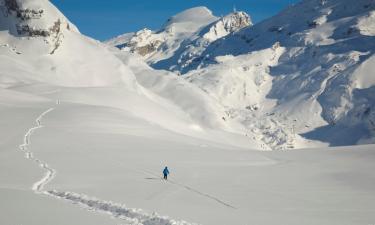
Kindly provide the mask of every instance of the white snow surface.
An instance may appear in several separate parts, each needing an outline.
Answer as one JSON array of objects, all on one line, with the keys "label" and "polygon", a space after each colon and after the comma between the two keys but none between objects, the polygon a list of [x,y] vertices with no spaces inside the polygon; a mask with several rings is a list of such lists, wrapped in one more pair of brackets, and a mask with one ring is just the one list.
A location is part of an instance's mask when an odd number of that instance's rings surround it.
[{"label": "white snow surface", "polygon": [[[335,102],[335,92],[326,93],[328,99],[324,99],[325,88],[332,86],[332,76],[316,91],[304,83],[312,93],[298,92],[297,85],[282,89],[279,85],[284,79],[298,82],[298,70],[292,75],[282,73],[287,68],[293,71],[297,68],[290,64],[288,54],[295,60],[307,50],[302,47],[293,48],[280,42],[270,41],[271,46],[235,54],[228,47],[221,49],[227,54],[214,54],[207,57],[210,63],[180,76],[168,71],[151,69],[139,55],[115,49],[84,36],[48,1],[18,0],[0,0],[0,187],[0,224],[55,225],[81,224],[86,225],[182,225],[199,224],[212,225],[245,224],[306,224],[353,225],[374,223],[375,213],[374,145],[282,151],[258,151],[262,150],[299,148],[326,146],[331,140],[324,142],[310,140],[301,134],[328,123],[319,114],[328,115],[337,108],[324,108],[323,100]],[[373,89],[371,76],[367,75],[372,68],[371,48],[365,52],[357,50],[350,59],[330,53],[323,54],[336,60],[344,58],[355,63],[365,61],[342,77],[353,80],[351,101],[344,99],[352,108],[337,121],[336,131],[346,125],[361,144],[373,143]],[[181,40],[188,36],[184,29],[187,18],[192,21],[189,26],[196,28],[195,35],[211,25],[218,27],[220,23],[207,8],[200,7],[177,14],[164,27],[181,31]],[[226,40],[236,40],[236,36],[253,32],[249,30],[238,30],[216,40],[223,46],[227,45]],[[344,40],[308,33],[320,44],[329,45]],[[160,177],[164,166],[168,166],[171,172],[167,182]],[[208,42],[197,52],[209,50],[212,46]],[[321,28],[325,32],[332,32],[334,24]],[[331,21],[327,12],[327,18],[317,20],[324,24]],[[321,1],[322,7],[329,7],[331,2]],[[330,69],[337,71],[347,64],[343,64]],[[328,128],[319,134],[332,134]],[[144,30],[145,35],[154,33]],[[368,31],[364,36],[371,38]],[[282,74],[275,76],[275,71]]]},{"label": "white snow surface", "polygon": [[[368,224],[374,220],[374,146],[302,150],[282,152],[261,152],[175,133],[137,117],[120,106],[108,106],[108,101],[114,97],[113,93],[107,91],[108,99],[98,101],[97,94],[104,95],[100,87],[89,91],[84,88],[73,89],[60,87],[58,92],[45,92],[57,88],[49,86],[38,86],[39,91],[32,88],[12,90],[1,89],[1,131],[3,138],[1,144],[0,196],[1,224],[72,224],[76,223],[85,224],[273,224]],[[19,150],[18,145],[23,143],[23,137],[33,126],[25,153]],[[162,181],[160,174],[164,165],[169,166],[171,172],[169,181]],[[81,99],[82,103],[71,103],[67,98]],[[47,175],[50,167],[55,172],[52,179]],[[36,191],[39,195],[33,194],[32,188]]]}]

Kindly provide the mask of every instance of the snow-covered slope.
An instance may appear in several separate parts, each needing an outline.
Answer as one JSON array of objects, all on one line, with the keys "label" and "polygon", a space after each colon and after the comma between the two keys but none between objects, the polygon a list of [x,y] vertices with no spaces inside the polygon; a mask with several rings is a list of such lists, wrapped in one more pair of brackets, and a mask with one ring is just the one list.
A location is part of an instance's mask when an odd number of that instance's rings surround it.
[{"label": "snow-covered slope", "polygon": [[[27,92],[0,89],[0,132],[2,136],[0,144],[0,224],[24,224],[35,225],[48,224],[65,225],[69,224],[96,225],[134,224],[163,225],[167,224],[184,225],[201,224],[208,225],[249,224],[272,225],[277,224],[300,225],[308,221],[312,224],[347,225],[369,224],[375,219],[374,170],[375,146],[364,146],[305,150],[261,152],[218,143],[222,137],[218,136],[214,142],[178,134],[139,118],[135,114],[119,107],[121,102],[123,107],[132,104],[131,97],[115,99],[116,94],[110,89],[65,88],[46,86],[40,86]],[[168,181],[162,181],[160,174],[165,165],[169,166],[171,173]],[[32,191],[33,184],[42,187],[37,194]],[[54,171],[52,176],[45,170],[46,166]],[[17,146],[26,144],[26,148],[21,152]],[[49,99],[60,99],[56,103]]]},{"label": "snow-covered slope", "polygon": [[[262,112],[262,115],[273,114],[272,119],[279,123],[291,124],[289,120],[295,121],[293,131],[309,139],[314,139],[326,142],[332,145],[338,145],[364,143],[373,143],[375,115],[374,111],[375,103],[373,98],[374,92],[373,56],[375,45],[373,33],[375,2],[371,0],[350,1],[336,0],[325,1],[307,0],[285,10],[276,16],[249,28],[243,30],[225,39],[221,39],[211,45],[201,54],[211,56],[201,63],[208,66],[202,70],[190,71],[193,77],[201,76],[200,81],[211,74],[213,69],[220,70],[224,65],[232,71],[238,71],[236,77],[240,76],[237,86],[248,85],[245,76],[249,76],[255,79],[260,76],[259,69],[266,71],[265,82],[257,85],[261,92],[267,92],[261,99],[254,95],[247,97],[248,101],[254,101],[259,105],[259,101],[276,102],[275,106]],[[270,52],[264,61],[256,64],[251,60],[240,65],[220,62],[220,55],[234,55],[230,62],[240,62],[244,55],[250,55],[254,58],[263,57],[266,51]],[[228,83],[234,77],[229,75],[215,86],[215,90],[220,89]],[[213,85],[200,82],[200,86]],[[226,103],[231,107],[238,107],[238,105]],[[243,101],[242,109],[246,107],[247,102]],[[267,61],[277,61],[270,65]],[[240,96],[235,91],[232,96]],[[239,89],[232,85],[231,88]],[[217,97],[223,97],[220,93]],[[288,120],[281,118],[285,116]]]},{"label": "snow-covered slope", "polygon": [[218,39],[233,33],[245,27],[252,25],[250,17],[245,12],[234,12],[224,17],[220,18],[213,16],[211,11],[204,7],[196,7],[182,12],[170,18],[166,23],[159,31],[155,32],[148,29],[144,29],[135,33],[125,34],[105,42],[111,46],[115,46],[125,51],[135,52],[143,56],[145,60],[155,68],[167,68],[175,71],[186,70],[199,59],[200,55],[208,45]]},{"label": "snow-covered slope", "polygon": [[[189,90],[189,86],[182,88],[186,94],[182,98],[183,92],[169,85],[164,92],[176,97],[175,101],[163,98],[163,94],[155,93],[147,88],[147,83],[139,84],[135,75],[130,67],[110,49],[105,45],[82,35],[49,1],[19,0],[2,0],[1,4],[0,59],[0,87],[25,92],[47,85],[76,88],[80,87],[91,88],[116,89],[113,99],[128,101],[132,105],[120,104],[125,108],[146,120],[158,124],[163,127],[177,132],[195,136],[201,136],[204,129],[228,130],[222,120],[224,110],[220,110],[221,105],[210,101],[209,97],[202,94],[200,89]],[[134,59],[131,65],[134,70],[143,66],[144,61]],[[187,81],[182,80],[172,83],[180,86],[189,85]],[[180,21],[179,17],[187,17],[183,15],[175,18],[176,22]],[[148,74],[152,74],[153,70],[148,68]],[[70,101],[81,102],[78,98]],[[51,91],[48,87],[46,92]],[[112,106],[111,101],[107,103]]]},{"label": "snow-covered slope", "polygon": [[[98,96],[98,100],[103,99],[111,107],[117,107],[135,113],[138,117],[172,131],[196,137],[204,137],[211,140],[217,139],[217,135],[222,136],[222,142],[229,142],[241,146],[245,143],[250,143],[255,149],[260,146],[257,142],[246,140],[240,127],[234,120],[233,124],[224,121],[225,111],[223,106],[203,91],[183,79],[179,79],[161,71],[155,71],[134,55],[113,49],[99,42],[82,35],[75,26],[48,1],[26,0],[1,0],[0,4],[1,10],[0,53],[0,88],[29,93],[41,88],[37,93],[53,92],[64,87],[72,88],[78,92],[82,99],[77,97],[72,100],[69,94],[65,97],[70,101],[78,103],[91,103],[96,104],[95,100],[85,98],[83,92],[73,88],[87,88],[87,93],[92,89],[100,88],[113,96],[110,101],[106,95]],[[185,11],[175,16],[165,25],[165,29],[176,29],[178,34],[185,35],[189,31],[200,28],[216,18],[205,8],[201,7]]]},{"label": "snow-covered slope", "polygon": [[[375,5],[374,0],[361,0],[354,2],[350,0],[306,0],[289,7],[277,15],[253,26],[248,26],[238,21],[249,21],[244,13],[237,12],[222,18],[201,29],[197,38],[187,41],[170,56],[161,59],[160,55],[168,53],[169,48],[159,48],[157,60],[146,57],[146,61],[154,68],[170,70],[180,74],[185,74],[184,78],[204,91],[225,107],[227,118],[243,124],[246,132],[255,136],[268,147],[275,149],[295,148],[320,145],[324,143],[331,145],[344,145],[374,143],[375,116],[374,87],[375,83],[373,71],[375,43],[374,39]],[[230,30],[225,27],[237,27],[245,29]]]},{"label": "snow-covered slope", "polygon": [[[118,224],[110,218],[105,219],[99,216],[92,216],[85,211],[75,210],[61,200],[77,200],[77,194],[81,202],[76,202],[89,208],[96,204],[102,211],[132,222],[131,224],[146,224],[175,223],[175,220],[120,205],[115,205],[108,201],[96,200],[79,190],[75,193],[71,193],[72,187],[62,187],[57,191],[46,187],[55,177],[57,173],[56,169],[41,157],[33,153],[37,149],[43,149],[34,138],[45,125],[44,120],[50,113],[59,111],[71,120],[58,125],[58,130],[69,123],[75,123],[79,115],[88,118],[90,114],[97,114],[103,107],[106,118],[111,118],[110,112],[118,111],[129,119],[114,122],[119,126],[125,125],[130,127],[116,131],[111,128],[108,134],[116,136],[115,132],[128,133],[133,138],[139,136],[145,143],[149,140],[144,135],[171,143],[189,142],[204,146],[211,143],[236,148],[250,144],[256,148],[257,144],[250,141],[243,136],[228,132],[226,125],[221,118],[223,113],[221,105],[214,102],[199,89],[194,86],[192,90],[186,80],[164,79],[160,73],[159,89],[150,87],[143,75],[152,74],[153,70],[142,61],[135,58],[127,62],[123,55],[118,56],[106,45],[80,34],[77,28],[47,0],[0,0],[0,111],[1,116],[0,167],[1,224],[15,223],[44,224],[74,224],[76,219],[85,224]],[[48,148],[56,156],[69,149],[68,145],[75,141],[64,134],[60,136],[64,143],[50,142],[63,148],[59,149]],[[78,110],[76,111],[57,110],[58,106],[67,104]],[[82,131],[95,132],[91,127],[81,124]],[[184,145],[166,144],[167,149],[179,148]],[[81,134],[75,134],[80,143],[84,142]],[[174,99],[162,98],[168,94],[176,97]],[[101,118],[95,118],[92,123],[101,123]],[[105,134],[96,140],[108,140]],[[73,155],[83,149],[76,146]],[[87,143],[83,144],[91,149],[94,145]],[[86,113],[80,110],[80,106],[87,109]],[[182,87],[176,89],[172,88],[175,84]],[[87,152],[83,155],[90,157],[91,153]],[[74,129],[62,132],[72,133]],[[137,145],[131,148],[137,151]],[[176,224],[188,224],[183,221]],[[143,130],[137,134],[137,129]],[[152,143],[147,148],[152,149]]]},{"label": "snow-covered slope", "polygon": [[[277,83],[274,72],[290,48],[276,43],[269,47],[234,56],[229,54],[208,59],[215,63],[181,76],[165,71],[155,71],[134,54],[110,48],[82,35],[48,0],[0,0],[0,209],[0,224],[57,225],[77,224],[86,225],[120,224],[141,225],[177,225],[280,224],[297,225],[309,223],[314,224],[347,225],[370,224],[374,221],[374,146],[366,146],[281,152],[277,151],[267,152],[249,150],[253,148],[281,148],[285,145],[305,147],[311,145],[295,133],[301,120],[309,121],[311,106],[318,107],[316,97],[300,106],[298,100],[266,99],[273,90],[272,82]],[[356,86],[355,109],[361,110],[362,104],[372,99],[372,76],[366,76],[373,68],[372,57],[353,70]],[[230,31],[225,22],[215,20],[209,29],[196,28],[213,40]],[[370,16],[360,20],[360,31],[366,35],[372,34]],[[302,117],[297,120],[292,117],[281,117],[276,111],[300,110]],[[161,180],[159,173],[167,164],[171,172],[168,181]],[[165,26],[183,23],[190,13],[185,12]],[[207,16],[198,17],[193,24],[207,21]],[[201,7],[203,14],[208,11]]]}]

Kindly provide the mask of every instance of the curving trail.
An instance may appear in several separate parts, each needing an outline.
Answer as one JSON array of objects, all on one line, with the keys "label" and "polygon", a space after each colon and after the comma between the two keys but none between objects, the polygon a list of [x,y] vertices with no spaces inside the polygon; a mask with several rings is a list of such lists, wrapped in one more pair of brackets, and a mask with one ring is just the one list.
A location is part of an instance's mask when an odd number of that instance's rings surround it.
[{"label": "curving trail", "polygon": [[[148,213],[140,209],[128,208],[123,204],[115,203],[108,201],[100,200],[96,198],[85,195],[72,192],[52,190],[47,191],[43,188],[50,182],[51,182],[56,175],[56,170],[51,167],[45,162],[34,155],[28,148],[31,144],[31,135],[37,130],[43,128],[42,121],[44,117],[56,108],[49,108],[49,109],[40,114],[35,120],[36,126],[30,128],[24,136],[23,143],[18,148],[25,153],[26,158],[38,164],[41,168],[45,170],[45,175],[39,180],[33,184],[32,189],[36,194],[42,194],[59,199],[67,201],[74,204],[77,204],[82,207],[89,210],[108,214],[112,216],[126,221],[126,224],[133,225],[198,225],[196,224],[180,220],[178,221],[165,216],[161,216],[156,213]],[[59,105],[61,101],[57,100],[55,104]]]},{"label": "curving trail", "polygon": [[34,157],[34,155],[30,150],[29,152],[28,147],[31,143],[31,136],[37,129],[41,129],[43,127],[41,122],[44,116],[50,112],[54,110],[54,108],[49,108],[49,109],[45,111],[41,114],[39,116],[35,121],[36,122],[36,126],[29,129],[25,135],[24,134],[24,139],[23,143],[19,146],[20,150],[24,151],[25,153],[26,158],[35,162],[36,163],[46,171],[45,175],[38,181],[33,184],[32,189],[33,190],[37,193],[42,193],[44,186],[52,180],[56,173],[56,171],[48,166],[48,164],[39,159]]}]

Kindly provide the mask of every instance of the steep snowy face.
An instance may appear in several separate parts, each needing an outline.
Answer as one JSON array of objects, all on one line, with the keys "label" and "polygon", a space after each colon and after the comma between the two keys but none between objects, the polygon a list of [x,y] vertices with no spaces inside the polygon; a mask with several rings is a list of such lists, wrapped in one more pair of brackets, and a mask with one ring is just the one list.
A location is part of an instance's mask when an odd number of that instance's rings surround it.
[{"label": "steep snowy face", "polygon": [[[286,9],[276,16],[265,21],[218,40],[209,45],[201,55],[206,56],[198,59],[189,70],[189,79],[218,98],[229,108],[235,109],[232,117],[251,124],[250,128],[264,118],[271,118],[275,125],[265,127],[280,127],[292,137],[299,135],[311,140],[318,140],[334,145],[341,145],[363,143],[374,143],[375,114],[374,89],[375,81],[373,77],[375,42],[374,24],[375,0],[307,0]],[[240,99],[245,95],[249,80],[255,80],[262,73],[266,82],[255,82],[259,94],[247,96],[245,101],[229,101],[234,98]],[[280,129],[267,130],[272,144],[279,145]],[[247,62],[241,59],[250,54],[254,59]],[[293,124],[291,128],[282,128],[284,124]],[[257,57],[263,58],[263,62],[255,63]],[[283,144],[293,138],[284,138]],[[250,109],[247,113],[243,113],[244,108]],[[215,86],[209,83],[215,79]],[[278,61],[269,64],[274,58]],[[222,60],[225,55],[228,60]],[[211,71],[218,71],[215,75]],[[274,54],[271,49],[276,49]],[[228,87],[228,82],[233,84]],[[264,55],[268,51],[268,56]]]},{"label": "steep snowy face", "polygon": [[108,44],[119,48],[125,51],[135,52],[144,57],[147,62],[155,68],[160,69],[166,69],[181,72],[188,70],[189,65],[194,63],[207,46],[212,42],[218,39],[226,36],[252,24],[250,16],[243,12],[235,12],[221,18],[213,16],[211,11],[204,7],[196,7],[182,12],[170,18],[158,32],[154,32],[148,29],[144,29],[135,33],[122,35],[106,42]]},{"label": "steep snowy face", "polygon": [[57,9],[47,0],[0,0],[0,66],[2,69],[0,73],[0,85],[4,87],[10,87],[21,83],[44,82],[67,86],[91,86],[124,85],[134,89],[136,85],[134,77],[132,73],[125,65],[109,52],[105,46],[80,34],[77,28]]}]

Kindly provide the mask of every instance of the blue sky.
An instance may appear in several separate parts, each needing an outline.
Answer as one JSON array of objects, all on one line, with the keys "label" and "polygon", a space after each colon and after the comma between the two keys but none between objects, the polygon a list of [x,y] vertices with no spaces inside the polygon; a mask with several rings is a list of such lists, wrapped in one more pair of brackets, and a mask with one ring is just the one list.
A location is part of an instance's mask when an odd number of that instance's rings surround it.
[{"label": "blue sky", "polygon": [[216,16],[224,15],[232,11],[234,4],[237,9],[249,13],[255,23],[273,15],[289,5],[299,0],[77,0],[50,0],[76,25],[77,25],[81,32],[89,36],[99,40],[105,40],[123,33],[139,30],[146,27],[153,29],[158,29],[171,16],[186,9],[197,6],[207,6]]}]

